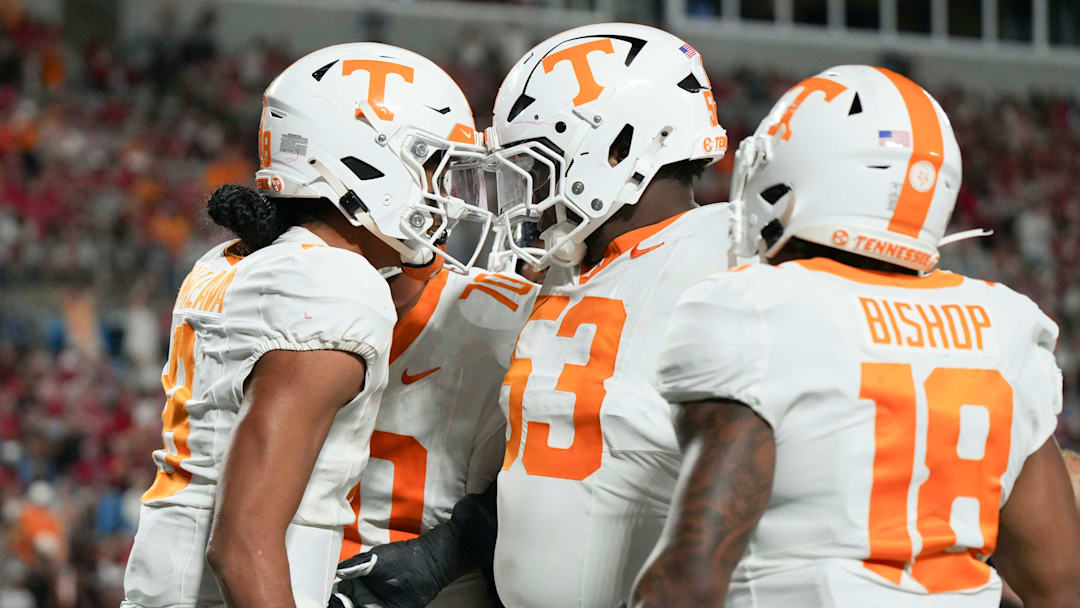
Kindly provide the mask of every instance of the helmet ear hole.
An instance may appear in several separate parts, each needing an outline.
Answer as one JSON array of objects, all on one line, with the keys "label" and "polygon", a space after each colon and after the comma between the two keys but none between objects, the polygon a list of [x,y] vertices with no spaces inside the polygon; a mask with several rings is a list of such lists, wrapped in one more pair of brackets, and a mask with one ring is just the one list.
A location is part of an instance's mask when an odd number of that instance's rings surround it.
[{"label": "helmet ear hole", "polygon": [[339,160],[348,168],[362,181],[383,177],[385,174],[373,166],[355,157],[349,156]]},{"label": "helmet ear hole", "polygon": [[691,72],[676,85],[684,90],[691,93],[698,93],[705,89],[705,88],[695,76]]},{"label": "helmet ear hole", "polygon": [[609,154],[608,158],[609,162],[612,167],[616,166],[628,157],[631,147],[634,129],[631,124],[625,124],[618,134],[614,139],[609,147]]},{"label": "helmet ear hole", "polygon": [[781,184],[775,184],[761,191],[759,195],[762,199],[770,205],[774,205],[786,194],[792,190],[788,185],[780,183]]}]

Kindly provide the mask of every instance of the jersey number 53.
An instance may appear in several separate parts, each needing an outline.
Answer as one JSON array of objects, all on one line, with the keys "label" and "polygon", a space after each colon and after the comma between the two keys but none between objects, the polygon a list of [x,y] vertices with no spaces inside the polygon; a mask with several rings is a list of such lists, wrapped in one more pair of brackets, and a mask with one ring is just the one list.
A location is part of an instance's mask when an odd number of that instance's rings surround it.
[{"label": "jersey number 53", "polygon": [[[582,325],[593,325],[595,330],[589,352],[589,359],[584,365],[564,363],[555,390],[575,395],[573,415],[573,441],[568,448],[551,447],[549,443],[550,423],[530,421],[522,457],[522,464],[528,474],[581,481],[600,468],[602,457],[602,433],[600,423],[600,407],[607,393],[603,383],[613,375],[617,353],[626,316],[624,305],[620,300],[597,297],[586,297],[568,309],[569,296],[549,295],[538,297],[528,323],[536,321],[561,321],[556,332],[556,337],[573,338]],[[532,359],[517,357],[516,351],[503,382],[510,387],[508,413],[510,429],[503,469],[511,467],[521,449],[524,394],[533,368]]]}]

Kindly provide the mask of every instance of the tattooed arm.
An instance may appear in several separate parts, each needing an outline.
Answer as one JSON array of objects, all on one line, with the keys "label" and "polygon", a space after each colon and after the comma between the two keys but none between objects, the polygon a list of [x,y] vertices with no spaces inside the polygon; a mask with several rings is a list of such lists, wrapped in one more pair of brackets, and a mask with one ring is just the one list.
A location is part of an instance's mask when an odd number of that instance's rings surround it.
[{"label": "tattooed arm", "polygon": [[681,474],[662,537],[639,577],[632,595],[632,608],[722,607],[734,567],[742,556],[750,537],[770,498],[774,471],[775,445],[772,428],[746,405],[731,400],[709,400],[679,404],[676,429],[684,456]]}]

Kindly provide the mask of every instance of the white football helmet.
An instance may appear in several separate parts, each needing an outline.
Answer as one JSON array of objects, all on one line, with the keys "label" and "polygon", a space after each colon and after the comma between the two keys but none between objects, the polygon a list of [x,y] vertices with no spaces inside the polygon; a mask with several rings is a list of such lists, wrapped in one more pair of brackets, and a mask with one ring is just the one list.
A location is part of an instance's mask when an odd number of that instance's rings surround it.
[{"label": "white football helmet", "polygon": [[[518,220],[533,219],[553,208],[556,222],[544,229],[545,251],[541,254],[509,241],[515,253],[534,266],[545,267],[551,262],[570,267],[579,263],[584,253],[584,239],[624,205],[634,205],[659,168],[674,162],[696,159],[715,161],[723,157],[727,144],[726,131],[718,124],[711,86],[698,53],[686,42],[662,30],[635,24],[605,23],[571,29],[542,42],[518,61],[505,79],[495,100],[493,126],[488,130],[487,141],[496,171],[500,216],[498,220],[506,230]],[[609,161],[613,142],[622,134],[630,140],[629,153],[613,166]]]},{"label": "white football helmet", "polygon": [[[265,92],[259,142],[261,166],[255,177],[258,190],[272,197],[323,197],[331,201],[352,224],[365,227],[402,254],[403,263],[426,266],[434,257],[445,259],[446,266],[464,274],[477,259],[494,215],[487,209],[482,168],[486,152],[475,129],[472,113],[464,94],[450,76],[431,61],[411,51],[376,43],[349,43],[317,50],[292,64],[271,83]],[[472,256],[458,260],[440,247],[456,224],[464,219],[484,223],[479,242],[471,244]]]},{"label": "white football helmet", "polygon": [[773,257],[792,237],[870,257],[926,273],[939,262],[939,250],[961,183],[961,156],[950,122],[938,102],[913,81],[883,68],[850,65],[834,67],[801,82],[782,96],[752,136],[743,141],[736,154],[731,200],[739,208],[738,255]]}]

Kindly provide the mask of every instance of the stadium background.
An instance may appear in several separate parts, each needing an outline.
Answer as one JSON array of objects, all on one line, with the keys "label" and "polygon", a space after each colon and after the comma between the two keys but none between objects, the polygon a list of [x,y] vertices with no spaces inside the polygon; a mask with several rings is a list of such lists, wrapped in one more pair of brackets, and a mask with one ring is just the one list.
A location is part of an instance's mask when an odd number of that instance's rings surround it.
[{"label": "stadium background", "polygon": [[[151,451],[160,445],[160,369],[166,355],[170,304],[193,260],[224,235],[211,228],[202,211],[207,193],[222,182],[252,183],[261,92],[275,74],[307,51],[339,41],[376,40],[413,48],[442,64],[467,91],[481,127],[489,125],[492,99],[508,67],[535,42],[570,25],[616,19],[661,25],[683,36],[701,52],[711,73],[720,118],[734,145],[753,128],[780,93],[800,79],[836,63],[869,62],[887,65],[917,79],[941,101],[953,122],[964,156],[964,181],[952,228],[991,227],[996,235],[947,247],[942,267],[1006,284],[1032,297],[1062,325],[1057,357],[1065,375],[1065,411],[1058,430],[1059,443],[1080,445],[1080,192],[1071,180],[1080,173],[1080,6],[1073,0],[521,0],[510,2],[233,0],[174,2],[156,0],[0,0],[0,608],[118,606],[124,567],[136,522],[138,499],[152,479]],[[704,178],[697,195],[701,202],[726,200],[731,154]]]}]

